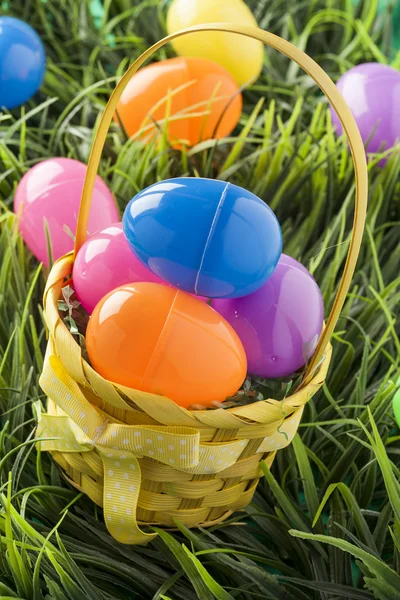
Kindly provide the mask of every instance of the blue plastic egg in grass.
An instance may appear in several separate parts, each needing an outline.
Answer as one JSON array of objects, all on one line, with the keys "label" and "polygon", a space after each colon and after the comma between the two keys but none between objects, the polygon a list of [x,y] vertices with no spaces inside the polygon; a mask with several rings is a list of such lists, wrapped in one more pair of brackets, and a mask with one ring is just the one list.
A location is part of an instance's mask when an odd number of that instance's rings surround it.
[{"label": "blue plastic egg in grass", "polygon": [[23,104],[31,98],[41,86],[45,71],[46,59],[43,45],[39,36],[31,26],[19,19],[7,16],[0,16],[0,108],[12,109]]},{"label": "blue plastic egg in grass", "polygon": [[191,293],[208,297],[232,298],[244,296],[258,290],[272,274],[278,262],[282,248],[282,239],[280,226],[272,210],[257,196],[242,188],[222,181],[200,178],[177,178],[163,181],[150,186],[135,196],[127,206],[123,219],[123,230],[134,253],[152,272],[172,285]]}]

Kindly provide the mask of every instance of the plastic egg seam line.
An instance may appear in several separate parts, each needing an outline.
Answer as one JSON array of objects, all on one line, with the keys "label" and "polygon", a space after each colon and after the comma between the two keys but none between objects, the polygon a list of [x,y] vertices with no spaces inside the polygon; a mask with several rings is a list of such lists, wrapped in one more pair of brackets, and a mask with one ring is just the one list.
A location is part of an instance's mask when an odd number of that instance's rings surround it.
[{"label": "plastic egg seam line", "polygon": [[222,192],[220,199],[216,208],[214,216],[211,225],[210,229],[202,255],[199,267],[197,273],[194,288],[196,296],[198,293],[198,284],[206,254],[209,245],[215,229],[220,214],[225,200],[227,195],[227,190],[230,185],[229,181]]},{"label": "plastic egg seam line", "polygon": [[152,366],[153,360],[161,343],[163,340],[165,331],[170,317],[173,311],[178,296],[179,290],[176,290],[175,295],[172,302],[164,323],[159,335],[158,339],[154,347],[150,358],[148,362],[147,366],[140,382],[140,388],[141,390],[144,382],[145,382],[147,374],[149,370]]},{"label": "plastic egg seam line", "polygon": [[[237,349],[232,347],[222,336],[216,336],[216,337],[226,348],[228,350],[234,354],[240,361],[240,353],[238,353]],[[199,329],[207,333],[208,331],[207,327],[202,326],[198,321],[189,315],[181,315],[185,320],[191,323],[196,325]]]}]

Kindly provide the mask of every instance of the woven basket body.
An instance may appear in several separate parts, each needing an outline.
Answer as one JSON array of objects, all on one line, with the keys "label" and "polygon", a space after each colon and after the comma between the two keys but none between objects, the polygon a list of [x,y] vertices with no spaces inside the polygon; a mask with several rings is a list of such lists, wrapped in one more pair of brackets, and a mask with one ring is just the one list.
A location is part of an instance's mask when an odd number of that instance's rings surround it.
[{"label": "woven basket body", "polygon": [[319,370],[310,382],[284,401],[266,400],[235,408],[198,411],[187,411],[166,398],[113,385],[99,376],[82,357],[80,347],[58,315],[58,301],[62,296],[62,287],[68,283],[72,266],[72,254],[59,260],[52,269],[47,285],[44,304],[50,338],[40,385],[48,396],[47,414],[41,415],[38,430],[42,448],[51,452],[73,485],[88,495],[97,504],[104,507],[110,531],[120,541],[127,542],[141,538],[140,523],[173,526],[176,519],[190,527],[215,523],[249,504],[261,474],[260,461],[264,459],[269,467],[277,451],[290,443],[297,430],[304,406],[324,382],[332,351],[329,345]]},{"label": "woven basket body", "polygon": [[[45,292],[44,307],[49,339],[41,385],[48,398],[47,413],[40,414],[37,433],[42,450],[50,451],[70,482],[104,509],[105,521],[109,532],[121,543],[147,543],[155,534],[142,531],[142,524],[173,526],[179,521],[190,527],[214,524],[247,505],[251,501],[261,473],[260,463],[263,459],[269,467],[277,451],[290,443],[297,430],[304,406],[324,382],[331,357],[330,338],[348,289],[359,249],[364,224],[367,189],[367,174],[362,142],[353,119],[331,80],[312,60],[287,42],[258,29],[212,24],[177,33],[173,37],[197,30],[227,30],[258,39],[280,50],[298,62],[317,82],[336,108],[348,135],[356,166],[356,215],[348,259],[335,303],[302,385],[295,393],[281,401],[269,399],[234,408],[197,411],[188,411],[167,398],[116,385],[103,379],[83,358],[80,346],[65,326],[58,312],[58,302],[62,297],[62,289],[70,280],[74,257],[73,252],[56,262],[50,273]],[[77,230],[76,251],[84,241],[95,175],[110,121],[121,93],[132,75],[157,48],[166,43],[167,39],[158,43],[131,66],[114,91],[103,115],[89,162]]]}]

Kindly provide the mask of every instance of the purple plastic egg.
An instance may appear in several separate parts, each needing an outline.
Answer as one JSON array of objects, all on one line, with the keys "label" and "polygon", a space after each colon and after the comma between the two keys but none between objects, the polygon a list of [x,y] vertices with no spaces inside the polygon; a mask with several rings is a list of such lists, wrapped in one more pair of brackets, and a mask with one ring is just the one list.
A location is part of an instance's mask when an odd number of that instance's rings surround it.
[{"label": "purple plastic egg", "polygon": [[324,311],[322,294],[314,279],[305,267],[290,257],[282,254],[274,273],[261,289],[247,296],[234,299],[213,299],[212,305],[233,327],[241,339],[247,355],[249,373],[259,377],[268,378],[286,377],[304,366],[314,352],[323,327]]},{"label": "purple plastic egg", "polygon": [[[373,153],[393,147],[396,141],[400,141],[400,113],[398,106],[400,99],[400,72],[387,65],[376,63],[364,63],[352,68],[338,80],[337,86],[354,116],[361,134],[364,143],[368,151]],[[335,112],[331,106],[332,118],[337,134],[341,135],[343,131],[342,126]]]}]

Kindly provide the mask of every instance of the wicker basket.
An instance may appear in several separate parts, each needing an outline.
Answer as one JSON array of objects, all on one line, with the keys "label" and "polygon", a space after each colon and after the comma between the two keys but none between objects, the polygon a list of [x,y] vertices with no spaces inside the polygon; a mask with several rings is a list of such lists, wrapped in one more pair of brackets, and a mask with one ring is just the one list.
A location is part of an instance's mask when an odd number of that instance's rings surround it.
[{"label": "wicker basket", "polygon": [[[367,194],[367,171],[363,144],[354,119],[333,82],[313,60],[288,42],[262,30],[225,24],[210,24],[193,27],[165,38],[144,53],[127,71],[114,90],[102,116],[89,160],[78,222],[75,251],[57,260],[50,273],[44,297],[44,308],[49,337],[41,385],[48,398],[47,414],[39,414],[37,434],[42,450],[50,451],[70,482],[104,509],[105,522],[111,535],[121,543],[134,544],[146,543],[156,534],[141,531],[141,524],[173,526],[178,520],[189,527],[210,525],[223,520],[234,511],[245,507],[251,500],[261,473],[260,461],[271,464],[277,451],[290,443],[297,430],[304,406],[324,382],[331,356],[329,341],[348,291],[360,247],[365,218]],[[234,408],[197,411],[188,411],[167,398],[113,384],[97,374],[83,358],[79,346],[58,315],[58,304],[62,288],[70,279],[75,254],[85,240],[91,199],[97,170],[110,123],[120,96],[131,77],[154,52],[173,38],[193,32],[212,30],[233,32],[251,37],[279,50],[299,64],[316,82],[335,108],[347,134],[355,165],[356,185],[356,209],[349,253],[335,303],[300,389],[283,401],[269,399]]]}]

